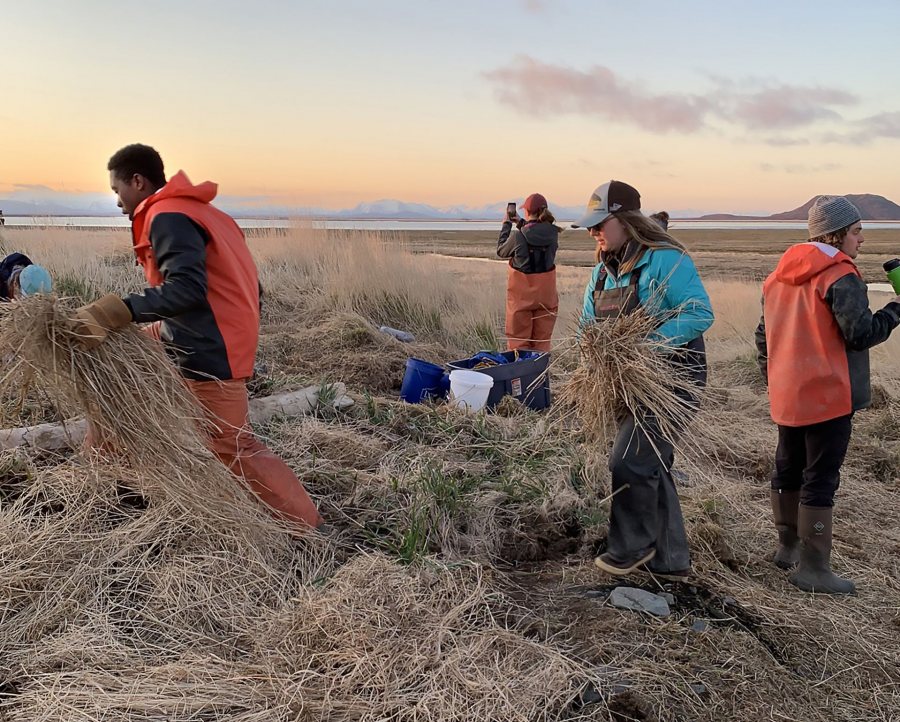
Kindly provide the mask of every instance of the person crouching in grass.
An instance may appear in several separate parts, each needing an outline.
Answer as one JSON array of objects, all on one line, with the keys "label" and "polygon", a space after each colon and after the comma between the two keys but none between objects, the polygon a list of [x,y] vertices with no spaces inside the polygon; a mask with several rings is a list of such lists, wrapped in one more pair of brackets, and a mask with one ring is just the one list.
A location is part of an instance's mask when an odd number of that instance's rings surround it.
[{"label": "person crouching in grass", "polygon": [[763,314],[755,335],[759,365],[768,386],[771,416],[779,429],[770,496],[779,543],[773,561],[780,568],[798,567],[789,580],[804,591],[832,594],[852,594],[856,589],[854,583],[831,572],[833,504],[851,434],[853,413],[871,404],[869,348],[885,341],[900,322],[900,296],[875,313],[870,312],[866,286],[854,262],[864,241],[859,210],[846,198],[838,196],[821,196],[815,200],[808,214],[809,241],[789,247],[763,286]]},{"label": "person crouching in grass", "polygon": [[318,511],[294,472],[251,432],[247,380],[252,376],[259,335],[261,290],[256,267],[242,232],[231,217],[211,205],[218,187],[209,181],[195,186],[181,170],[167,181],[161,156],[153,147],[134,143],[117,151],[109,161],[110,183],[123,213],[131,219],[134,251],[149,286],[141,292],[121,298],[112,293],[77,310],[76,317],[81,344],[89,348],[101,344],[110,332],[134,323],[151,322],[150,333],[161,340],[184,378],[188,388],[208,414],[210,424],[209,447],[230,470],[245,480],[251,490],[279,517],[298,526],[298,531],[323,524]]},{"label": "person crouching in grass", "polygon": [[[606,322],[642,309],[654,319],[655,329],[652,340],[658,341],[674,377],[685,379],[673,389],[673,395],[681,396],[678,425],[687,420],[697,406],[699,393],[706,383],[707,367],[703,333],[712,325],[714,318],[710,301],[695,266],[682,244],[662,229],[658,222],[642,215],[639,191],[625,183],[613,180],[595,189],[588,203],[585,215],[572,227],[585,227],[596,241],[596,266],[585,290],[581,326]],[[623,411],[617,420],[617,431],[609,461],[612,478],[612,499],[607,551],[595,560],[596,566],[612,575],[627,575],[643,566],[656,575],[681,579],[690,575],[690,556],[681,508],[671,472],[674,461],[673,438],[664,438],[657,409],[642,408]]]},{"label": "person crouching in grass", "polygon": [[0,303],[38,294],[49,294],[53,288],[52,278],[46,269],[32,262],[32,260],[22,253],[17,252],[7,255],[0,263]]}]

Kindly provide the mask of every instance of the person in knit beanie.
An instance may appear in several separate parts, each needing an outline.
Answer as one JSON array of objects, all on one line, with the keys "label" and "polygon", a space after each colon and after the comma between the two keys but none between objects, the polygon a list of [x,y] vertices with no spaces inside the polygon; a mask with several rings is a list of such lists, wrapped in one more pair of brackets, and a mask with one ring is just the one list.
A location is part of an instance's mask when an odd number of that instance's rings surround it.
[{"label": "person in knit beanie", "polygon": [[832,594],[852,594],[856,584],[831,571],[833,506],[840,479],[840,472],[850,440],[853,414],[871,404],[869,348],[885,341],[900,322],[900,296],[875,313],[870,312],[867,288],[854,262],[864,241],[860,211],[844,196],[818,196],[808,211],[808,242],[789,247],[763,286],[763,315],[755,334],[759,365],[768,386],[771,416],[779,429],[770,496],[779,545],[772,561],[782,569],[796,568],[789,581],[804,591]]},{"label": "person in knit beanie", "polygon": [[836,248],[840,249],[850,230],[859,224],[859,232],[861,240],[861,216],[859,210],[846,198],[842,196],[818,196],[808,211],[808,229],[810,241],[825,243]]}]

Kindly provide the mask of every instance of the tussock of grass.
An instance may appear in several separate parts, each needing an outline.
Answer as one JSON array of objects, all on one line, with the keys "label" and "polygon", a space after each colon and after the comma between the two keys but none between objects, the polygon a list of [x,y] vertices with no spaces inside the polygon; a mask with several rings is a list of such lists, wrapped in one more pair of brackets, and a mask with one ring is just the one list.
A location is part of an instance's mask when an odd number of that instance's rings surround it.
[{"label": "tussock of grass", "polygon": [[268,428],[280,452],[298,466],[305,485],[321,498],[326,515],[342,522],[359,541],[385,550],[408,564],[433,556],[448,560],[511,561],[558,556],[579,546],[584,531],[578,520],[588,516],[576,447],[563,427],[548,426],[540,415],[513,418],[470,416],[449,407],[432,407],[369,399],[339,422],[310,419],[298,423],[290,420]]}]

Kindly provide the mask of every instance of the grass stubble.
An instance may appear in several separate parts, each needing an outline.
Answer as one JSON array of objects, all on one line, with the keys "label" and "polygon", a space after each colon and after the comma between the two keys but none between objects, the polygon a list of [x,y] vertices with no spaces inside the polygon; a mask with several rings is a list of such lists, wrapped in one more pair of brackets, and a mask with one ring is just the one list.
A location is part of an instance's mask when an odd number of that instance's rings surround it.
[{"label": "grass stubble", "polygon": [[[591,424],[573,420],[566,402],[547,415],[509,407],[502,414],[467,416],[444,406],[408,406],[392,399],[406,357],[462,358],[487,328],[498,334],[502,297],[483,284],[462,288],[438,266],[385,240],[334,239],[302,229],[297,237],[254,240],[266,290],[262,352],[278,388],[318,380],[347,380],[358,395],[354,409],[275,421],[260,431],[294,466],[341,535],[338,546],[313,534],[294,542],[203,448],[194,410],[159,351],[137,332],[120,334],[93,352],[73,344],[67,318],[75,301],[42,300],[2,308],[0,343],[6,363],[0,393],[7,416],[45,420],[87,413],[107,440],[108,453],[49,458],[9,452],[0,457],[0,576],[5,585],[0,615],[0,720],[592,719],[730,719],[880,720],[898,717],[900,522],[893,500],[900,489],[900,373],[895,340],[873,353],[878,403],[858,417],[838,501],[834,565],[860,585],[858,597],[834,599],[801,594],[767,561],[775,538],[769,522],[767,481],[775,442],[762,384],[753,366],[747,303],[729,304],[748,284],[717,282],[713,297],[719,319],[710,334],[711,384],[682,436],[675,466],[688,477],[680,491],[694,557],[693,584],[666,588],[674,595],[673,616],[660,620],[612,609],[603,602],[611,581],[598,576],[590,560],[603,547],[610,481],[604,464],[608,438],[583,431],[609,428],[616,402],[594,407]],[[137,282],[114,263],[84,270],[92,289],[125,291]],[[556,365],[555,387],[563,373],[596,401],[601,390],[571,355]],[[378,324],[416,328],[418,343],[409,347],[376,333]],[[85,253],[72,253],[53,274],[77,278]],[[374,260],[387,250],[400,258],[400,274]],[[641,577],[627,582],[660,591],[659,582]],[[574,344],[574,338],[558,338],[557,353]]]}]

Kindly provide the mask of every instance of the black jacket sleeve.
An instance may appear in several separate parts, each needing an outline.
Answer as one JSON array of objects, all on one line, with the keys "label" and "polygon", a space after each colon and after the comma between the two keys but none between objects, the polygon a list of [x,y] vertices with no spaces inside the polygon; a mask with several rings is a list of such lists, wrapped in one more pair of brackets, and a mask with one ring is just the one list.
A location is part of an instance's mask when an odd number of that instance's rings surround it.
[{"label": "black jacket sleeve", "polygon": [[206,237],[199,227],[186,215],[179,213],[161,213],[154,218],[150,231],[150,240],[158,266],[164,281],[159,287],[147,288],[143,292],[129,295],[124,300],[129,307],[136,322],[145,322],[174,317],[207,305]]},{"label": "black jacket sleeve", "polygon": [[[757,363],[764,380],[768,382],[767,364],[768,360],[765,321],[764,313],[762,313],[760,320],[755,332],[755,343],[757,350]],[[764,298],[762,302],[764,305]]]},{"label": "black jacket sleeve", "polygon": [[500,234],[498,239],[497,254],[499,258],[508,259],[514,255],[516,244],[516,234],[512,232],[512,223],[509,221],[504,221],[502,225]]},{"label": "black jacket sleeve", "polygon": [[860,351],[870,348],[885,341],[900,322],[900,303],[894,302],[888,303],[886,307],[874,313],[870,312],[866,286],[862,279],[852,274],[843,277],[831,285],[826,294],[825,299],[829,304],[846,343],[851,350]]}]

